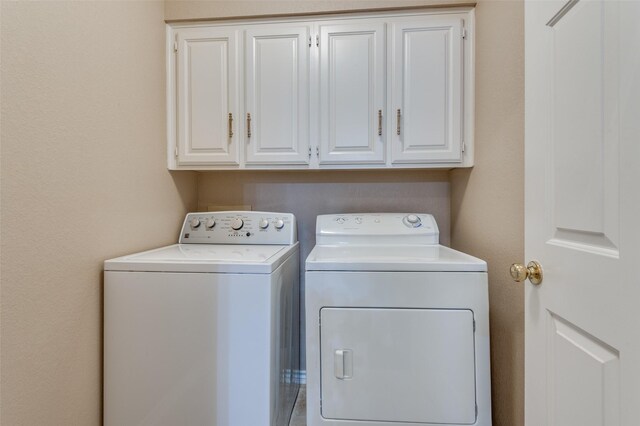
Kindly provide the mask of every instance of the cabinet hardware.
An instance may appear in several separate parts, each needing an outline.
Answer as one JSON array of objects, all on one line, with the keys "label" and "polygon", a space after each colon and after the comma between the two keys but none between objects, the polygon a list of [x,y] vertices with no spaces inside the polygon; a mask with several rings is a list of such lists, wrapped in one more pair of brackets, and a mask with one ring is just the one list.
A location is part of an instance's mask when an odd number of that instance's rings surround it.
[{"label": "cabinet hardware", "polygon": [[317,145],[316,150],[316,157],[319,157],[319,148]]},{"label": "cabinet hardware", "polygon": [[397,118],[396,116],[397,121],[397,125],[396,132],[398,136],[401,134],[401,109],[397,109]]},{"label": "cabinet hardware", "polygon": [[233,137],[233,117],[232,113],[229,113],[228,116],[228,137],[231,138]]},{"label": "cabinet hardware", "polygon": [[308,46],[311,47],[312,42],[312,38],[310,35],[308,38]]},{"label": "cabinet hardware", "polygon": [[382,136],[382,110],[378,110],[378,136]]},{"label": "cabinet hardware", "polygon": [[174,52],[178,52],[178,45],[177,41],[174,41],[173,46]]},{"label": "cabinet hardware", "polygon": [[310,160],[312,154],[311,153],[312,149],[311,151],[311,147],[308,148],[308,155]]},{"label": "cabinet hardware", "polygon": [[316,46],[319,47],[319,37],[320,36],[316,35]]},{"label": "cabinet hardware", "polygon": [[465,28],[463,27],[462,26],[461,33],[462,39],[466,39],[467,37],[467,32]]},{"label": "cabinet hardware", "polygon": [[251,138],[251,117],[250,113],[247,113],[247,137],[250,138]]},{"label": "cabinet hardware", "polygon": [[177,159],[178,157],[178,146],[176,145],[174,149],[174,155]]}]

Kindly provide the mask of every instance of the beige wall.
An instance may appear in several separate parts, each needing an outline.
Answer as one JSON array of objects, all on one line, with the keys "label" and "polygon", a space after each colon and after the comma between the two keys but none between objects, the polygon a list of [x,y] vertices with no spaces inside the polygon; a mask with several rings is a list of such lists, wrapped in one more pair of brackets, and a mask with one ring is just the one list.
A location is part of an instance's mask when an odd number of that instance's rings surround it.
[{"label": "beige wall", "polygon": [[1,425],[100,425],[101,418],[102,261],[126,253],[174,242],[185,210],[195,208],[195,174],[166,172],[165,148],[164,35],[164,5],[159,2],[2,2],[1,32],[1,225],[0,340]]},{"label": "beige wall", "polygon": [[347,213],[362,212],[406,212],[427,211],[434,215],[440,228],[441,240],[448,245],[450,238],[449,226],[450,216],[449,202],[450,196],[448,173],[444,171],[406,171],[398,173],[394,171],[344,171],[292,172],[204,172],[199,174],[198,185],[198,202],[200,210],[205,210],[210,206],[228,206],[249,205],[253,210],[290,212],[295,214],[298,222],[298,235],[301,245],[301,256],[306,257],[315,244],[315,220],[317,215],[341,212]]},{"label": "beige wall", "polygon": [[[301,173],[277,174],[272,182],[261,184],[258,179],[270,174],[240,173],[203,173],[199,178],[199,202],[204,205],[242,200],[256,208],[276,205],[255,191],[263,185],[268,186],[268,194],[292,192],[291,201],[275,198],[291,210],[302,214],[301,243],[307,247],[312,245],[312,210],[317,207],[319,212],[364,210],[385,210],[389,205],[382,198],[367,200],[375,192],[358,188],[379,184],[397,194],[394,200],[398,209],[414,209],[422,207],[442,215],[450,201],[451,246],[488,260],[490,272],[490,298],[492,345],[492,387],[494,426],[519,426],[523,424],[524,399],[523,394],[523,289],[509,281],[507,270],[511,262],[523,259],[523,138],[524,134],[523,91],[524,63],[523,2],[519,0],[480,0],[477,7],[476,144],[476,166],[471,170],[453,170],[444,178],[442,174],[406,172],[372,172],[364,175],[323,173],[319,175]],[[369,0],[339,1],[306,0],[292,1],[170,1],[165,1],[165,16],[168,20],[287,13],[299,13],[443,3],[430,1],[373,1]],[[444,231],[445,243],[449,236],[449,218],[437,217]],[[317,201],[317,193],[328,203],[335,200],[330,206]],[[224,185],[232,185],[236,193],[225,190]],[[435,193],[440,194],[436,199],[430,197]],[[352,199],[344,198],[351,193]]]},{"label": "beige wall", "polygon": [[516,426],[524,424],[524,297],[523,286],[512,283],[507,270],[512,262],[524,260],[524,152],[524,26],[523,3],[519,1],[479,1],[476,12],[477,22],[475,165],[472,170],[455,170],[451,172],[451,228],[452,246],[488,260],[489,278],[493,411],[496,426]]}]

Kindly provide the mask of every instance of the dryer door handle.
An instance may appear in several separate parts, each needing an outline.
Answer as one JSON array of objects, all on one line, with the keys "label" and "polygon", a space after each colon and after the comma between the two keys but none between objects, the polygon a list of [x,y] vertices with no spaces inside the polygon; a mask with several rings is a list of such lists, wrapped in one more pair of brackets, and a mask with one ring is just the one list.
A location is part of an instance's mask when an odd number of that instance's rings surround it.
[{"label": "dryer door handle", "polygon": [[341,380],[351,379],[353,376],[353,351],[350,349],[339,349],[334,351],[334,373],[335,377]]}]

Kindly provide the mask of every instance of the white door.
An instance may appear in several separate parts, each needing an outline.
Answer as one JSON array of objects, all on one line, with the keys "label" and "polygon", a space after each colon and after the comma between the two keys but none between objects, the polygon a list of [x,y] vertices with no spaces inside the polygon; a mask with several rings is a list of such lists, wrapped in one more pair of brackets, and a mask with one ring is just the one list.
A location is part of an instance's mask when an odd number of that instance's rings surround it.
[{"label": "white door", "polygon": [[320,164],[349,163],[384,163],[384,131],[385,55],[385,23],[372,23],[349,23],[319,26],[320,70],[320,131],[319,160]]},{"label": "white door", "polygon": [[460,162],[462,158],[462,134],[463,39],[464,21],[461,15],[449,15],[411,18],[405,18],[392,25],[392,60],[393,68],[390,74],[390,82],[392,89],[391,116],[391,149],[392,163]]},{"label": "white door", "polygon": [[640,404],[640,282],[636,266],[640,264],[640,38],[640,2],[573,0],[565,1],[527,1],[525,8],[526,42],[526,170],[525,259],[539,261],[544,273],[541,285],[525,282],[526,329],[525,416],[527,426],[637,426],[640,422],[637,411]]},{"label": "white door", "polygon": [[308,26],[288,26],[279,24],[271,26],[252,28],[246,31],[246,105],[245,110],[246,130],[246,164],[258,163],[281,164],[309,164],[309,36],[310,30]]},{"label": "white door", "polygon": [[238,92],[237,79],[237,31],[233,29],[201,27],[177,30],[177,95],[178,101],[177,124],[177,156],[179,165],[238,165],[238,137],[236,129]]}]

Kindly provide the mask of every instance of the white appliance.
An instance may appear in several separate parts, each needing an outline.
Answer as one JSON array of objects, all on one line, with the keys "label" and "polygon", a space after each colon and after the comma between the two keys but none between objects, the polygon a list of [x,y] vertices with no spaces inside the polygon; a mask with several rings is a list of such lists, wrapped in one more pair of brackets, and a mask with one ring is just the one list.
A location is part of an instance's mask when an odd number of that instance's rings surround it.
[{"label": "white appliance", "polygon": [[367,214],[318,215],[316,227],[316,245],[306,260],[307,425],[312,426],[491,425],[487,266],[484,261],[440,245],[438,228],[433,216],[426,214]]},{"label": "white appliance", "polygon": [[191,213],[186,216],[177,244],[111,260],[105,261],[104,318],[104,425],[109,426],[146,425],[161,426],[189,425],[204,426],[283,426],[288,424],[298,387],[292,378],[299,365],[299,253],[295,217],[291,214],[259,212],[217,212],[213,213]]}]

